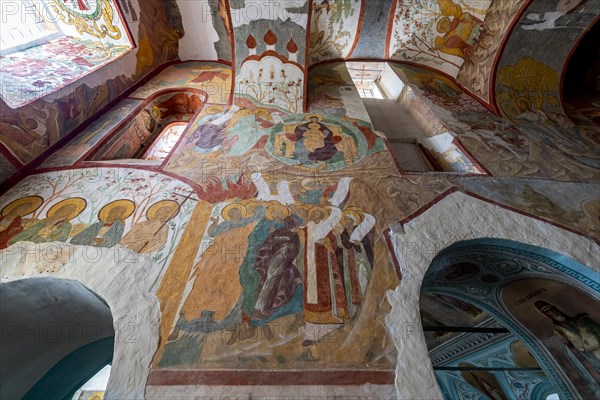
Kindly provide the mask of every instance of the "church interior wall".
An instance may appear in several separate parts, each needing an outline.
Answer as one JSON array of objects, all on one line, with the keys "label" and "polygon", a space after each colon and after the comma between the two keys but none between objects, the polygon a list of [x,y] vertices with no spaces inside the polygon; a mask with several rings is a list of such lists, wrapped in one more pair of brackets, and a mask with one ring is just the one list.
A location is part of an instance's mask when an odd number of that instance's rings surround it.
[{"label": "church interior wall", "polygon": [[[122,342],[130,332],[117,329],[114,362],[106,398],[153,398],[205,396],[268,398],[279,395],[313,397],[443,398],[425,344],[419,310],[421,282],[436,255],[458,241],[483,238],[504,239],[549,249],[598,271],[600,192],[598,125],[569,119],[561,104],[561,78],[576,42],[597,19],[600,0],[561,2],[558,6],[542,0],[425,0],[421,2],[381,1],[390,7],[372,8],[363,0],[257,2],[218,0],[118,0],[137,46],[132,52],[59,91],[13,110],[0,99],[0,180],[4,182],[0,199],[0,282],[47,276],[75,280],[102,296],[111,308],[116,327],[135,325],[136,343]],[[346,63],[358,67],[377,62],[404,85],[392,107],[409,109],[422,137],[412,138],[433,168],[425,173],[407,169],[387,133],[377,130]],[[100,160],[94,155],[138,132],[157,134],[167,121],[186,125],[165,159],[149,160],[131,154],[118,160]],[[471,32],[462,48],[452,47],[459,35],[443,24],[453,19]],[[535,70],[534,89],[523,89],[523,71]]]}]

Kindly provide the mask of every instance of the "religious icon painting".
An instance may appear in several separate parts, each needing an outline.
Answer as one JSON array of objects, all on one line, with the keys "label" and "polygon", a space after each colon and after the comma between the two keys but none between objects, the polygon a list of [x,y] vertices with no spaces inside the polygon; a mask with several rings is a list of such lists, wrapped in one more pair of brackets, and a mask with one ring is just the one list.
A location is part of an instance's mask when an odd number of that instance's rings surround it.
[{"label": "religious icon painting", "polygon": [[302,165],[311,168],[319,168],[327,170],[337,170],[355,163],[366,156],[368,148],[367,141],[363,134],[355,127],[337,118],[325,117],[318,114],[299,115],[287,117],[283,122],[276,125],[271,129],[266,149],[273,157],[287,164]]}]

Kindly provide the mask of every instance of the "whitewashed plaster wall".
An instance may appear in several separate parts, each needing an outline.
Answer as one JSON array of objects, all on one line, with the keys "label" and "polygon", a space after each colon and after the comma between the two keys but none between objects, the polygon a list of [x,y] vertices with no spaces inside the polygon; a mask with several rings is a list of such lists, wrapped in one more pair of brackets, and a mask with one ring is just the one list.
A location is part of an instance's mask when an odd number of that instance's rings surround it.
[{"label": "whitewashed plaster wall", "polygon": [[600,271],[598,260],[600,247],[591,240],[530,217],[525,216],[457,192],[448,196],[421,215],[402,226],[398,225],[392,228],[391,236],[395,253],[399,261],[403,277],[401,283],[395,291],[389,293],[388,299],[392,306],[392,310],[386,319],[387,326],[394,340],[398,350],[398,360],[396,370],[396,386],[398,399],[443,399],[442,395],[435,379],[422,329],[419,308],[419,298],[422,281],[427,270],[436,255],[449,246],[460,241],[482,238],[493,238],[511,240],[522,243],[545,248],[570,257],[585,265]]},{"label": "whitewashed plaster wall", "polygon": [[218,41],[219,37],[217,32],[213,26],[211,10],[208,0],[176,0],[181,13],[183,25],[185,28],[185,35],[179,42],[179,56],[182,61],[195,60],[217,60],[218,58],[214,43]]},{"label": "whitewashed plaster wall", "polygon": [[155,294],[161,269],[152,263],[149,256],[142,256],[120,247],[110,249],[85,246],[75,246],[62,243],[52,243],[36,244],[22,241],[0,252],[0,284],[28,278],[50,277],[74,280],[79,282],[103,298],[108,304],[112,312],[115,334],[115,345],[112,368],[105,399],[113,400],[143,399],[151,361],[158,346],[160,317],[159,304]]}]

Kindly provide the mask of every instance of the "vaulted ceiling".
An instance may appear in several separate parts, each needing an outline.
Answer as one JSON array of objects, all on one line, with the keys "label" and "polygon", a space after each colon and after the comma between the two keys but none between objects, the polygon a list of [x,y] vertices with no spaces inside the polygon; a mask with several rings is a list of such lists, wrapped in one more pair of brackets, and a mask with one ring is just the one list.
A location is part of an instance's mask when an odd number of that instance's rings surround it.
[{"label": "vaulted ceiling", "polygon": [[[563,0],[556,2],[541,0],[379,0],[375,3],[367,0],[298,0],[280,1],[208,0],[204,2],[178,1],[185,12],[202,7],[204,13],[210,8],[213,18],[203,18],[214,30],[214,49],[209,49],[218,59],[232,62],[238,70],[251,53],[259,55],[270,49],[284,56],[288,54],[287,46],[293,41],[298,66],[307,69],[317,64],[334,60],[393,60],[417,65],[436,70],[454,79],[467,91],[493,110],[511,116],[519,112],[518,108],[535,106],[522,102],[517,104],[503,99],[523,77],[524,69],[539,77],[531,82],[544,87],[548,97],[561,98],[560,85],[570,54],[580,38],[599,18],[600,0]],[[198,31],[197,19],[186,17],[183,11],[185,34]],[[554,112],[562,113],[560,101],[555,101]],[[272,47],[267,43],[267,36],[276,42]],[[207,40],[199,46],[211,47]],[[185,59],[189,54],[180,54]]]}]

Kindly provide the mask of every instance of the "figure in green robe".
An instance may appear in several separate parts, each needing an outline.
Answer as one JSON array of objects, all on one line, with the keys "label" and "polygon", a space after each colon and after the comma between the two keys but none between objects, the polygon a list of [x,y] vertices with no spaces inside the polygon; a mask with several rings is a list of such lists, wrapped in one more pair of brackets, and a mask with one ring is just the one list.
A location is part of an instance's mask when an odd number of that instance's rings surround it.
[{"label": "figure in green robe", "polygon": [[85,208],[87,204],[85,200],[81,198],[71,198],[59,202],[50,208],[47,212],[47,217],[31,226],[12,238],[9,242],[9,245],[22,241],[26,241],[35,243],[60,242],[64,242],[68,239],[72,229],[72,225],[70,221],[77,217]]},{"label": "figure in green robe", "polygon": [[70,242],[72,244],[111,248],[118,244],[123,235],[125,224],[125,220],[131,216],[135,209],[135,202],[123,199],[112,202],[103,207],[98,216],[100,221],[91,225],[73,238]]}]

